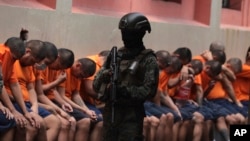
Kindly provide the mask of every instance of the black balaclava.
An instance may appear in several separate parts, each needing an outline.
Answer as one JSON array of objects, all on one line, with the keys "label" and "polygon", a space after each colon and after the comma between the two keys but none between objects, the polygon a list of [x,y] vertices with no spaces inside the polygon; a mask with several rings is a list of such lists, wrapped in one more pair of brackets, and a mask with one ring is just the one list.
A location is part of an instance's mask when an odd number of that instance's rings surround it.
[{"label": "black balaclava", "polygon": [[145,49],[143,42],[143,38],[145,34],[145,31],[129,31],[121,30],[123,43],[124,43],[124,46],[127,50],[127,52],[124,52],[123,57],[127,58],[127,57],[129,58],[135,56],[137,56],[141,51]]},{"label": "black balaclava", "polygon": [[128,48],[139,48],[143,46],[144,46],[143,43],[143,41],[142,40],[145,34],[145,31],[129,31],[121,30],[122,35],[122,39],[125,47]]}]

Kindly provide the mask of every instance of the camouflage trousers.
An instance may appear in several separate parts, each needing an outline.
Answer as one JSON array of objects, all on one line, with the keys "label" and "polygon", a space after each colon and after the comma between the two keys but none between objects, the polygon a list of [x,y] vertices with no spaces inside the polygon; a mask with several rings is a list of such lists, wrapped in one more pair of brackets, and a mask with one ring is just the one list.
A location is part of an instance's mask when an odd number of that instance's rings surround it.
[{"label": "camouflage trousers", "polygon": [[145,114],[143,105],[136,106],[132,106],[118,105],[120,106],[115,105],[114,112],[114,120],[113,124],[111,121],[112,113],[112,106],[106,104],[106,106],[104,109],[103,115],[104,123],[104,132],[103,141],[143,141],[143,134],[142,136],[143,128],[143,121]]}]

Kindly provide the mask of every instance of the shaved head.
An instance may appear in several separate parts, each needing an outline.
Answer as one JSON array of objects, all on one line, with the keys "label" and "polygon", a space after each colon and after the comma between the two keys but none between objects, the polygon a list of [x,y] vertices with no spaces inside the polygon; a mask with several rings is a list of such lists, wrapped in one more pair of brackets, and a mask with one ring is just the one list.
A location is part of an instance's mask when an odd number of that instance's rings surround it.
[{"label": "shaved head", "polygon": [[223,43],[218,41],[215,41],[211,43],[209,49],[210,51],[219,50],[225,51],[225,47]]}]

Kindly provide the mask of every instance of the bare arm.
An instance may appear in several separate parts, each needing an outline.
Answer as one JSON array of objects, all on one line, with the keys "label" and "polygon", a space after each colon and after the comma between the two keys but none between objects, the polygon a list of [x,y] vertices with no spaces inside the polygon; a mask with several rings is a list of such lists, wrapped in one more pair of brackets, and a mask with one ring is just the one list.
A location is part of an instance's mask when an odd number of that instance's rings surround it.
[{"label": "bare arm", "polygon": [[80,96],[79,91],[75,90],[72,94],[72,98],[73,102],[74,102],[78,105],[83,108],[85,113],[88,115],[89,115],[90,118],[95,121],[97,119],[95,111],[90,110],[85,104],[81,97]]},{"label": "bare arm", "polygon": [[24,102],[23,97],[21,93],[21,89],[19,84],[18,83],[17,81],[16,83],[12,83],[10,84],[10,88],[15,99],[18,104],[23,112],[25,117],[26,117],[31,124],[32,125],[37,127],[40,128],[40,123],[36,120],[35,116],[31,114],[27,111],[26,106]]},{"label": "bare arm", "polygon": [[[44,106],[48,108],[48,106],[46,105],[48,105],[54,108],[58,114],[59,114],[66,119],[70,121],[71,120],[71,116],[69,115],[59,107],[55,104],[46,96],[45,95],[43,92],[42,87],[42,83],[40,79],[37,79],[35,83],[36,84],[35,87],[37,92],[38,98],[39,101],[43,103],[41,104],[42,103],[37,103],[41,106]],[[61,103],[66,103],[56,91],[56,95],[58,95],[63,102]],[[67,111],[71,112],[73,110],[71,109],[67,109]]]},{"label": "bare arm", "polygon": [[34,84],[32,83],[28,83],[27,85],[27,89],[29,93],[30,101],[30,102],[32,106],[31,108],[33,112],[38,113],[38,103],[37,96],[36,92],[34,88]]},{"label": "bare arm", "polygon": [[57,79],[52,82],[51,82],[47,84],[42,85],[43,91],[46,91],[57,87],[58,85],[66,80],[66,76],[67,76],[65,72],[61,72],[58,76]]},{"label": "bare arm", "polygon": [[[1,93],[0,91],[0,98],[3,102],[9,109],[11,112],[16,111],[11,101],[9,96],[8,95],[4,86],[3,84],[2,89],[0,89]],[[2,80],[3,82],[2,69],[2,65],[0,62],[0,75],[2,76]]]},{"label": "bare arm", "polygon": [[235,76],[234,72],[224,65],[222,65],[222,70],[229,80],[232,81],[232,82],[236,80],[236,76]]},{"label": "bare arm", "polygon": [[239,106],[241,105],[239,101],[236,99],[235,94],[231,81],[229,81],[229,80],[223,73],[222,75],[222,79],[220,81],[224,89],[233,102]]},{"label": "bare arm", "polygon": [[196,94],[196,102],[201,106],[202,106],[203,96],[203,90],[201,86],[202,85],[199,85],[195,84]]},{"label": "bare arm", "polygon": [[90,96],[94,98],[97,98],[97,93],[94,91],[93,86],[93,80],[86,79],[81,81],[81,85],[83,85],[85,92]]},{"label": "bare arm", "polygon": [[47,84],[43,84],[42,87],[43,91],[47,91],[56,87],[61,83],[57,80],[59,79],[57,79],[52,82]]},{"label": "bare arm", "polygon": [[47,96],[46,97],[44,93],[43,93],[41,80],[39,79],[40,80],[36,80],[35,83],[35,87],[37,95],[38,101],[45,104],[49,105],[56,108],[57,107],[59,107],[53,103]]},{"label": "bare arm", "polygon": [[3,85],[2,94],[0,94],[1,101],[5,104],[3,105],[7,105],[6,106],[11,112],[15,112],[16,110],[13,105],[11,101],[9,96],[8,95],[4,86]]},{"label": "bare arm", "polygon": [[174,104],[173,100],[168,96],[170,95],[164,95],[162,92],[161,95],[161,102],[165,105],[169,107],[175,111],[179,111],[178,107]]},{"label": "bare arm", "polygon": [[65,95],[65,88],[63,87],[58,87],[57,90],[61,97],[74,108],[75,108],[79,110],[84,112],[85,114],[87,112],[86,109],[80,106],[67,97]]},{"label": "bare arm", "polygon": [[[13,115],[14,118],[17,125],[21,127],[25,127],[27,123],[27,121],[23,115],[17,111],[12,103],[8,94],[4,85],[3,83],[2,89],[0,91],[1,91],[0,96],[1,101],[3,102],[6,107],[7,105],[7,107]],[[2,76],[2,65],[0,62],[0,73]],[[34,122],[32,122],[33,124],[31,125],[34,125]]]},{"label": "bare arm", "polygon": [[19,82],[14,82],[16,83],[11,83],[10,86],[10,88],[14,97],[14,98],[20,107],[24,114],[24,115],[28,113],[28,112],[25,105],[23,97],[21,93],[21,89],[19,84],[17,83]]},{"label": "bare arm", "polygon": [[160,93],[161,99],[161,103],[162,103],[167,106],[174,110],[176,113],[177,111],[177,113],[182,119],[181,114],[179,108],[178,108],[170,97],[165,90],[165,95],[163,92],[159,91],[161,94]]},{"label": "bare arm", "polygon": [[78,105],[82,107],[87,110],[88,110],[88,108],[85,104],[80,95],[78,91],[74,91],[72,95],[72,101],[76,103]]},{"label": "bare arm", "polygon": [[170,89],[174,87],[179,84],[180,80],[180,74],[179,76],[174,78],[170,78],[168,82],[168,88]]}]

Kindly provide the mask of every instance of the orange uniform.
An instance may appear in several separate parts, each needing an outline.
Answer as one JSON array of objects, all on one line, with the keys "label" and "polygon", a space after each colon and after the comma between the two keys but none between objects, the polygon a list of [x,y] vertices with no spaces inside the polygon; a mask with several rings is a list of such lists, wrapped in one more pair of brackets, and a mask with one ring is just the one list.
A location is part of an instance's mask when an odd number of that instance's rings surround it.
[{"label": "orange uniform", "polygon": [[195,75],[194,79],[194,83],[191,89],[190,99],[195,100],[196,100],[197,96],[196,95],[196,90],[195,85],[200,85],[201,86],[202,85],[201,74],[196,74],[198,75]]},{"label": "orange uniform", "polygon": [[245,64],[243,64],[242,69],[242,71],[235,76],[245,78],[250,78],[249,75],[250,77],[250,66]]},{"label": "orange uniform", "polygon": [[[169,87],[167,91],[170,97],[175,97],[175,95],[177,90],[177,86],[175,87],[169,89]],[[172,74],[168,76],[169,78],[167,81],[168,83],[169,79],[172,79],[178,77],[179,77],[180,73],[174,73],[176,74]]]},{"label": "orange uniform", "polygon": [[[190,89],[192,90],[186,90],[187,93],[189,91],[188,95],[188,99],[193,99],[195,97],[195,93],[197,92],[193,91],[196,89],[193,88],[194,84],[201,85],[201,83],[202,83],[200,74],[196,75],[194,79],[193,86],[192,85]],[[175,94],[177,94],[177,88],[180,89],[177,87],[173,88],[172,87],[169,91],[170,96],[174,96],[172,97],[176,98],[179,96]],[[176,73],[178,74],[174,74],[169,77],[174,78],[179,77],[180,73]]]},{"label": "orange uniform", "polygon": [[236,75],[237,77],[236,81],[233,82],[233,86],[235,91],[236,98],[241,101],[248,101],[249,99],[250,89],[249,85],[250,87],[250,66],[245,64],[244,64],[242,68],[242,72]]},{"label": "orange uniform", "polygon": [[[213,88],[207,96],[206,98],[211,100],[214,99],[226,98],[227,96],[227,94],[222,86],[223,85],[219,82],[216,82]],[[205,73],[203,70],[201,74],[202,82],[202,87],[204,91],[208,88],[209,83],[211,80],[211,78],[206,74]]]},{"label": "orange uniform", "polygon": [[35,76],[36,80],[42,79],[42,70],[38,70],[33,67],[33,72]]},{"label": "orange uniform", "polygon": [[[41,81],[42,79],[42,84],[47,84],[52,82],[57,79],[58,76],[61,71],[64,71],[62,70],[52,70],[47,67],[45,70],[41,71],[40,75]],[[45,92],[45,94],[49,99],[53,100],[55,98],[54,94],[52,90],[49,90]],[[58,86],[64,86],[62,83]]]},{"label": "orange uniform", "polygon": [[3,45],[0,45],[0,62],[2,66],[2,72],[4,83],[4,85],[8,93],[11,94],[10,89],[10,87],[9,87],[11,83],[13,83],[18,82],[14,69],[14,65],[15,61],[12,56],[9,48]]},{"label": "orange uniform", "polygon": [[74,91],[78,91],[80,90],[80,86],[81,82],[80,79],[79,79],[75,77],[71,74],[71,68],[68,68],[66,71],[67,76],[66,79],[62,84],[63,87],[64,85],[65,89],[65,96],[69,98],[70,99],[72,99],[72,94]]},{"label": "orange uniform", "polygon": [[211,79],[203,70],[200,74],[201,81],[201,85],[204,92],[205,92],[208,87],[209,83],[211,80]]},{"label": "orange uniform", "polygon": [[88,56],[86,57],[92,60],[96,63],[96,69],[95,74],[91,76],[92,77],[90,77],[86,79],[94,80],[95,75],[100,69],[101,67],[100,61],[99,63],[98,59],[99,61],[98,57],[99,59],[98,55],[91,55],[93,56]]},{"label": "orange uniform", "polygon": [[162,91],[165,91],[167,87],[169,76],[165,71],[160,71],[159,76],[159,78],[158,89]]},{"label": "orange uniform", "polygon": [[28,102],[30,101],[28,89],[27,91],[27,84],[30,83],[34,83],[35,81],[35,77],[33,71],[33,67],[31,66],[23,67],[21,66],[19,61],[16,61],[14,65],[14,69],[16,73],[16,75],[18,79],[24,100],[24,101]]},{"label": "orange uniform", "polygon": [[[83,100],[90,103],[94,105],[102,103],[96,99],[92,97],[87,94],[86,95],[85,89],[83,85],[80,86],[80,91],[79,91],[81,96]],[[95,74],[99,71],[101,67],[101,65],[99,61],[98,63],[99,58],[98,60],[98,55],[91,55],[93,56],[88,56],[86,57],[92,60],[96,63],[96,70],[94,75],[93,75],[90,77],[84,79],[81,81],[88,80],[94,80]]]},{"label": "orange uniform", "polygon": [[198,56],[194,56],[193,59],[195,59],[199,60],[204,64],[206,61],[206,59],[200,55],[196,55]]},{"label": "orange uniform", "polygon": [[[204,74],[204,71],[202,75],[201,73],[195,76],[195,78],[194,83],[198,85],[202,85],[203,82],[204,84],[203,86],[208,85],[206,84],[205,83],[208,83],[209,80],[207,76],[207,75]],[[203,66],[206,61],[206,59],[200,55],[196,55],[198,56],[194,56],[193,59],[195,59],[200,60],[203,64]],[[191,96],[190,98],[194,100],[196,99],[196,97],[194,89],[192,89]],[[201,77],[206,77],[203,79],[207,79],[206,81],[202,82],[202,80],[203,78]]]},{"label": "orange uniform", "polygon": [[215,99],[222,99],[227,97],[227,94],[222,86],[223,85],[219,82],[216,82],[213,88],[207,96],[206,98],[208,99],[212,99],[210,100]]}]

